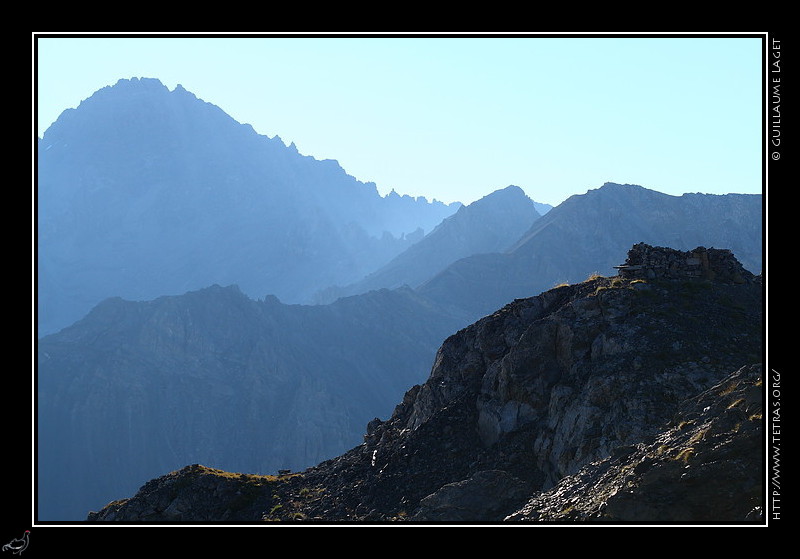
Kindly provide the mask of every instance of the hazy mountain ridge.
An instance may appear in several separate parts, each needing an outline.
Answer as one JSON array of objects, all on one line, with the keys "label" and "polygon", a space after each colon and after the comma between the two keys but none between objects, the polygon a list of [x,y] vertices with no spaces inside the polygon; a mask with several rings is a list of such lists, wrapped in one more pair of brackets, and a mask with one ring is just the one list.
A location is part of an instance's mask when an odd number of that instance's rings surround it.
[{"label": "hazy mountain ridge", "polygon": [[533,201],[517,186],[512,185],[496,191],[468,205],[463,205],[452,215],[446,218],[431,232],[383,266],[357,283],[339,288],[330,288],[321,293],[316,302],[329,302],[339,297],[361,293],[375,289],[399,287],[405,285],[416,288],[452,263],[462,258],[477,254],[502,252],[518,240],[540,216]]},{"label": "hazy mountain ridge", "polygon": [[762,195],[729,195],[688,194],[672,196],[639,186],[607,183],[601,187],[571,197],[534,222],[530,229],[509,250],[500,253],[475,255],[458,260],[417,288],[420,294],[470,313],[476,319],[511,300],[529,296],[559,284],[581,281],[591,273],[613,274],[613,266],[618,263],[614,255],[623,253],[634,244],[640,242],[686,250],[699,246],[732,249],[749,272],[760,273],[763,256],[763,216]]},{"label": "hazy mountain ridge", "polygon": [[214,284],[236,284],[254,298],[272,294],[287,302],[302,302],[324,286],[355,281],[397,255],[459,207],[393,193],[382,197],[373,183],[363,183],[346,174],[337,162],[302,155],[279,139],[258,135],[250,126],[236,122],[216,106],[200,100],[180,86],[170,91],[156,79],[132,79],[101,89],[74,109],[66,110],[37,143],[37,236],[40,332],[48,333],[74,322],[105,297],[118,296],[140,300],[202,288]]},{"label": "hazy mountain ridge", "polygon": [[58,333],[41,339],[37,347],[39,510],[41,519],[77,519],[121,493],[132,491],[148,478],[188,463],[202,462],[226,469],[267,473],[284,468],[297,469],[313,465],[358,443],[369,418],[387,415],[408,387],[422,381],[440,342],[462,323],[408,290],[378,291],[325,306],[284,305],[272,297],[255,302],[235,287],[215,287],[140,303],[111,298],[98,305],[87,317]]},{"label": "hazy mountain ridge", "polygon": [[762,521],[763,435],[761,360],[763,353],[763,282],[742,268],[730,252],[700,247],[688,252],[638,244],[628,260],[639,277],[600,277],[550,290],[530,298],[517,300],[449,337],[440,348],[427,382],[410,388],[387,421],[370,421],[362,444],[336,458],[290,476],[257,476],[233,474],[193,465],[149,481],[134,495],[89,515],[89,520],[125,522],[199,521],[456,522],[622,521],[735,522]]}]

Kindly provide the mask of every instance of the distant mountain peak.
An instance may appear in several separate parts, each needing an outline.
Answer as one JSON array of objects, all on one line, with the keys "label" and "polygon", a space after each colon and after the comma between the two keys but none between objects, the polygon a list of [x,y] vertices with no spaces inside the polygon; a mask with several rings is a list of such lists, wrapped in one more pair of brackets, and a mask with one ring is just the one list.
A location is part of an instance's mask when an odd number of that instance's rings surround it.
[{"label": "distant mountain peak", "polygon": [[473,204],[482,200],[489,200],[498,199],[513,200],[530,199],[521,187],[514,185],[510,185],[506,187],[496,190],[474,202]]},{"label": "distant mountain peak", "polygon": [[615,189],[613,188],[626,189],[634,188],[637,189],[643,189],[644,187],[640,185],[636,184],[628,183],[620,183],[607,181],[599,188]]},{"label": "distant mountain peak", "polygon": [[114,85],[108,87],[115,87],[119,88],[126,87],[137,87],[141,88],[143,87],[161,90],[168,90],[167,86],[162,83],[158,78],[144,77],[137,77],[135,76],[130,78],[120,78]]},{"label": "distant mountain peak", "polygon": [[181,94],[182,93],[193,95],[181,86],[177,87],[171,92],[167,86],[157,78],[143,77],[132,77],[118,79],[114,84],[106,86],[97,91],[87,98],[84,102],[105,98],[109,96],[117,96],[123,93],[153,94],[157,95],[175,93]]},{"label": "distant mountain peak", "polygon": [[40,333],[50,333],[79,319],[100,301],[110,296],[139,300],[186,292],[206,285],[236,283],[251,297],[273,294],[287,302],[309,302],[312,295],[330,285],[351,283],[383,265],[411,244],[417,230],[430,231],[459,207],[403,195],[381,196],[375,184],[363,182],[345,172],[336,160],[301,155],[293,142],[287,147],[281,139],[258,134],[251,125],[238,122],[221,108],[199,98],[180,85],[171,91],[157,78],[132,77],[100,89],[74,109],[65,110],[44,134],[37,151],[39,314]]},{"label": "distant mountain peak", "polygon": [[520,187],[512,185],[493,192],[467,205],[461,205],[454,214],[444,219],[434,230],[379,269],[360,281],[342,288],[332,287],[319,293],[317,302],[329,302],[340,297],[382,288],[396,288],[405,284],[415,288],[436,275],[448,265],[458,260],[472,255],[497,252],[505,250],[540,217],[533,202]]},{"label": "distant mountain peak", "polygon": [[594,272],[604,274],[613,272],[614,256],[638,242],[687,250],[700,246],[730,249],[750,272],[758,274],[762,267],[762,199],[760,195],[694,195],[672,196],[637,185],[607,183],[602,187],[572,196],[534,222],[504,254],[473,255],[455,262],[418,289],[427,296],[452,304],[469,305],[473,316],[481,316],[506,301],[528,296],[558,284],[579,281]]}]

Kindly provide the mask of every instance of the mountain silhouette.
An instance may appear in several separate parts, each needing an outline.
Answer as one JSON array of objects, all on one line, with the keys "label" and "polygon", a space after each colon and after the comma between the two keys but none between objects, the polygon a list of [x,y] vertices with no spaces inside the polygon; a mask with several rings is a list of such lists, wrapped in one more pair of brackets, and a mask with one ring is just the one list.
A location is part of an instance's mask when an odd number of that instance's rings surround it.
[{"label": "mountain silhouette", "polygon": [[253,298],[272,294],[289,303],[304,302],[325,286],[354,282],[383,264],[427,233],[460,206],[390,193],[381,197],[374,183],[364,183],[345,173],[336,161],[316,159],[300,154],[294,146],[256,133],[250,125],[238,123],[217,106],[202,101],[179,85],[171,92],[157,79],[133,78],[99,90],[74,109],[65,110],[37,143],[37,241],[38,325],[40,334],[50,333],[79,319],[104,298],[118,296],[140,301],[217,284],[236,284]]},{"label": "mountain silhouette", "polygon": [[529,230],[508,250],[489,254],[477,254],[458,260],[417,288],[419,293],[440,303],[457,308],[476,319],[514,299],[528,297],[562,283],[581,282],[592,274],[611,275],[619,255],[638,242],[687,250],[700,246],[730,249],[735,253],[746,269],[754,273],[761,273],[763,253],[763,208],[761,195],[728,194],[724,195],[694,194],[672,196],[636,185],[607,183],[601,187],[569,198],[532,224]]},{"label": "mountain silhouette", "polygon": [[455,214],[446,218],[431,232],[383,266],[357,283],[341,288],[331,288],[321,293],[316,300],[320,302],[329,302],[340,296],[353,295],[376,289],[399,287],[405,285],[415,288],[434,276],[448,266],[459,259],[478,254],[494,253],[504,251],[516,242],[540,216],[535,203],[517,186],[512,185],[487,195],[471,204],[461,206]]}]

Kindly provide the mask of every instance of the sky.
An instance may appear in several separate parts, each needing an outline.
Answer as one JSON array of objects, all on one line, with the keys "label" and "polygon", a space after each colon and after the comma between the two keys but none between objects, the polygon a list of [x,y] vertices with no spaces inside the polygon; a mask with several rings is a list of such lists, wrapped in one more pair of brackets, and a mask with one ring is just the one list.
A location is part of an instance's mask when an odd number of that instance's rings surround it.
[{"label": "sky", "polygon": [[33,115],[38,137],[64,111],[106,86],[131,77],[157,78],[170,89],[179,85],[265,136],[276,137],[317,159],[336,159],[347,173],[364,182],[374,182],[382,195],[389,191],[443,201],[469,203],[509,184],[521,187],[533,200],[552,205],[610,182],[635,184],[672,195],[690,193],[762,193],[763,54],[761,36],[523,36],[350,36],[148,36],[57,35],[33,33]]}]

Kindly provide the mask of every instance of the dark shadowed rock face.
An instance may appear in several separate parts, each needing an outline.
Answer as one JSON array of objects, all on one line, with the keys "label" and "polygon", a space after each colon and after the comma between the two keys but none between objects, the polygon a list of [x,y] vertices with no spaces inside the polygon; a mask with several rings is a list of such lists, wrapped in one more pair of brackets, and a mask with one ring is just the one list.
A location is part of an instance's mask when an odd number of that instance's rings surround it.
[{"label": "dark shadowed rock face", "polygon": [[703,279],[723,283],[743,283],[752,281],[754,275],[744,268],[730,250],[698,247],[690,251],[680,251],[662,247],[652,247],[642,242],[632,246],[624,265],[616,267],[622,276],[629,279],[653,279],[658,278],[681,279]]},{"label": "dark shadowed rock face", "polygon": [[[439,349],[428,381],[409,390],[388,420],[369,422],[363,444],[338,457],[308,469],[254,497],[254,505],[238,517],[245,521],[276,520],[458,522],[623,519],[696,521],[743,520],[758,505],[757,474],[739,475],[749,467],[756,473],[762,452],[754,442],[761,425],[756,364],[762,359],[763,289],[760,277],[746,276],[742,282],[696,277],[656,278],[593,277],[579,284],[562,286],[528,299],[519,299],[448,338]],[[90,516],[95,520],[159,520],[170,505],[162,493],[142,490],[132,498]],[[601,468],[632,475],[622,490],[601,492],[610,475],[601,475]],[[703,485],[718,498],[719,505],[702,510],[691,491]],[[565,496],[556,511],[544,506],[544,495]],[[226,503],[207,503],[220,511]],[[723,467],[716,463],[724,457],[729,463]],[[574,501],[587,504],[567,509]],[[184,520],[193,516],[184,508]]]},{"label": "dark shadowed rock face", "polygon": [[473,522],[477,519],[493,521],[502,519],[504,511],[515,508],[525,501],[530,492],[530,485],[501,470],[478,471],[468,479],[448,484],[420,501],[420,507],[417,513],[412,517],[412,521],[421,522],[458,521]]}]

